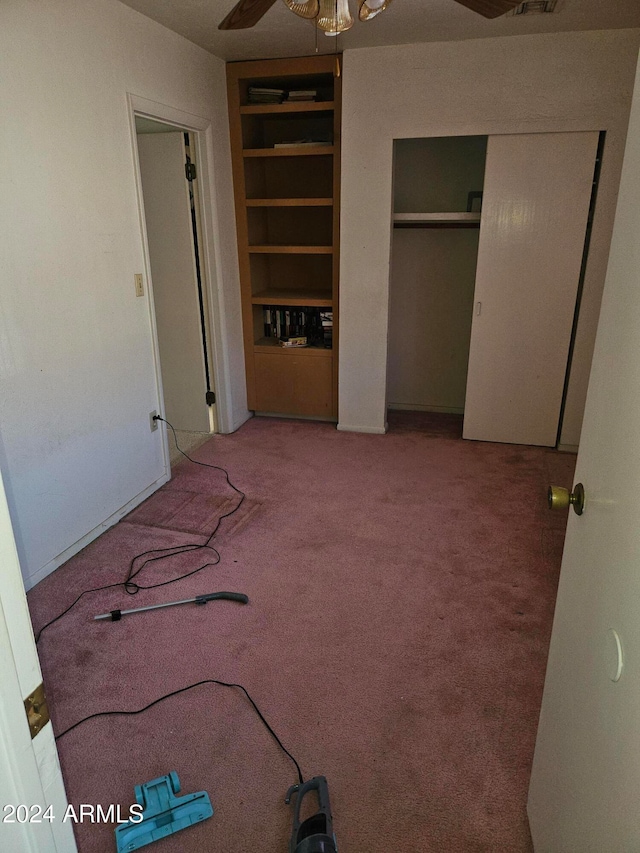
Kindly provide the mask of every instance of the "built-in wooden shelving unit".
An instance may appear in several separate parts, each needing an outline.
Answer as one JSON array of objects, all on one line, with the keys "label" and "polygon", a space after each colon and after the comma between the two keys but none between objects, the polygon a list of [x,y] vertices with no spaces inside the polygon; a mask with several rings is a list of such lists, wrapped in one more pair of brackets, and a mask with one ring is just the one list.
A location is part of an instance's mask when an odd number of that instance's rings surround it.
[{"label": "built-in wooden shelving unit", "polygon": [[[248,406],[257,412],[337,419],[337,359],[339,240],[339,168],[341,83],[338,58],[334,55],[233,63],[227,65],[228,95],[240,274]],[[278,315],[278,329],[286,318],[309,327],[310,347],[284,349],[266,319]],[[315,100],[274,103],[251,103],[250,89],[254,87],[316,91]],[[332,313],[333,328],[332,343],[317,324],[323,320],[326,327],[328,312]]]}]

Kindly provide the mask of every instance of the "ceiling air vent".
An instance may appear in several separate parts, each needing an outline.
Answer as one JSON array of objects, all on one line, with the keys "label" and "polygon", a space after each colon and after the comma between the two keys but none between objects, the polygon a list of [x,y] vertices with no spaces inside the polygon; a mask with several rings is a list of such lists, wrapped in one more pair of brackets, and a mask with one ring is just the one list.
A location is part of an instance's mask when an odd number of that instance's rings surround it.
[{"label": "ceiling air vent", "polygon": [[535,14],[550,13],[554,12],[558,0],[526,0],[514,8],[512,15],[518,15]]}]

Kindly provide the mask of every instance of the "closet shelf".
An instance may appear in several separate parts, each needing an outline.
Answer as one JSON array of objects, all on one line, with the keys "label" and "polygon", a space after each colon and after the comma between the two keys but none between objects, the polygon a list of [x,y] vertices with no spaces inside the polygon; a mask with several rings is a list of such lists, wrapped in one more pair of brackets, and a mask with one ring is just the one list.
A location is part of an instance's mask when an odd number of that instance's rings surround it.
[{"label": "closet shelf", "polygon": [[412,212],[408,213],[393,213],[393,219],[394,227],[479,227],[481,214],[478,212],[433,212],[425,213]]}]

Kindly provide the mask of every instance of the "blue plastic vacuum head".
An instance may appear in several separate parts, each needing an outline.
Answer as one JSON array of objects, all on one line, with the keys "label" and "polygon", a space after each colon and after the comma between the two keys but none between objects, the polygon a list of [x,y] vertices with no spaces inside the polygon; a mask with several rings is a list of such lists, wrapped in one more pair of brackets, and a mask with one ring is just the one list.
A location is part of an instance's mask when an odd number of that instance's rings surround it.
[{"label": "blue plastic vacuum head", "polygon": [[208,794],[203,791],[179,797],[175,796],[181,790],[177,772],[173,771],[169,774],[134,787],[136,800],[143,808],[142,820],[136,822],[132,820],[115,828],[115,834],[118,853],[129,853],[213,816],[213,808]]}]

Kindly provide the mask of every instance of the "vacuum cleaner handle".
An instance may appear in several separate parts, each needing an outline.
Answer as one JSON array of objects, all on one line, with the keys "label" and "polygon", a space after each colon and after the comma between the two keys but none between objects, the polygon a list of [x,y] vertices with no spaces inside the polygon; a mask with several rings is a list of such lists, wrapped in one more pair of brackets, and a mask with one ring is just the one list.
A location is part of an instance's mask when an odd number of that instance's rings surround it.
[{"label": "vacuum cleaner handle", "polygon": [[205,594],[196,596],[195,601],[196,604],[205,604],[209,601],[219,599],[225,599],[239,602],[245,604],[249,601],[248,596],[244,594],[231,592],[214,592],[216,593]]},{"label": "vacuum cleaner handle", "polygon": [[[286,795],[285,802],[289,804],[294,793],[296,794],[292,832],[289,845],[289,853],[337,853],[337,844],[333,828],[328,787],[326,777],[322,776],[316,776],[309,781],[291,786]],[[316,795],[319,807],[316,813],[301,822],[301,812],[302,802],[305,796],[313,790]]]}]

